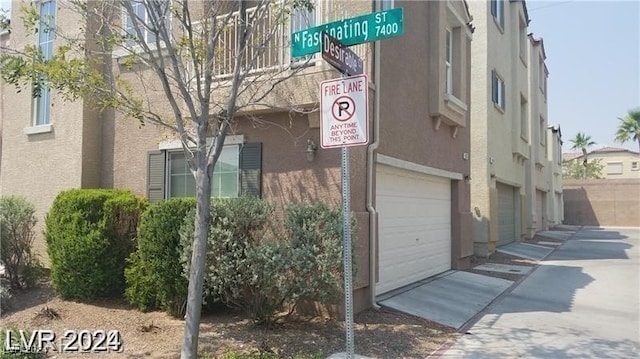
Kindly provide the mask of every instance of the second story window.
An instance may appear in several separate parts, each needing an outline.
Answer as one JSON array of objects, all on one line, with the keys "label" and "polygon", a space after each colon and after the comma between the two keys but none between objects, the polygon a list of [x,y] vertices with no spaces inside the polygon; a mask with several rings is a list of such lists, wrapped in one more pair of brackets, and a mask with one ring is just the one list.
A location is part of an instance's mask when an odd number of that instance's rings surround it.
[{"label": "second story window", "polygon": [[503,0],[491,0],[491,12],[495,20],[501,28],[504,28],[504,4]]},{"label": "second story window", "polygon": [[382,11],[386,10],[390,10],[394,8],[394,0],[380,0],[380,10]]},{"label": "second story window", "polygon": [[499,76],[494,69],[492,72],[492,100],[495,105],[503,111],[505,110],[505,84],[503,79]]},{"label": "second story window", "polygon": [[[142,41],[153,46],[156,44],[157,34],[159,32],[158,25],[164,23],[168,30],[169,24],[169,1],[154,1],[132,0],[128,2],[131,7],[131,12],[123,6],[123,27],[127,37],[126,43],[127,47],[134,47]],[[141,40],[139,37],[140,32]]]},{"label": "second story window", "polygon": [[[38,30],[38,47],[41,53],[42,59],[46,61],[53,57],[55,33],[55,20],[56,4],[55,0],[44,0],[40,2],[39,9],[40,18]],[[39,87],[33,101],[34,109],[34,126],[45,125],[50,124],[51,94],[50,88],[45,84]]]},{"label": "second story window", "polygon": [[458,99],[462,99],[463,95],[462,94],[462,59],[461,50],[462,32],[461,27],[453,27],[445,30],[445,93]]}]

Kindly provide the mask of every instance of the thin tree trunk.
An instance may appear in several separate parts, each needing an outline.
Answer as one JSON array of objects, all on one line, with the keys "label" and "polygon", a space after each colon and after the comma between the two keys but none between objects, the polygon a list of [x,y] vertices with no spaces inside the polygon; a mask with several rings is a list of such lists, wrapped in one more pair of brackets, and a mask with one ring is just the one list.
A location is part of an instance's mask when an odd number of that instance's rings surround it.
[{"label": "thin tree trunk", "polygon": [[204,272],[206,264],[207,240],[210,215],[211,199],[211,185],[210,176],[207,166],[207,159],[205,153],[197,153],[197,169],[195,178],[196,184],[196,196],[197,200],[196,207],[195,225],[194,242],[193,241],[188,292],[188,299],[186,309],[184,339],[181,354],[181,359],[195,359],[197,356],[197,351],[199,331],[199,327],[201,315]]}]

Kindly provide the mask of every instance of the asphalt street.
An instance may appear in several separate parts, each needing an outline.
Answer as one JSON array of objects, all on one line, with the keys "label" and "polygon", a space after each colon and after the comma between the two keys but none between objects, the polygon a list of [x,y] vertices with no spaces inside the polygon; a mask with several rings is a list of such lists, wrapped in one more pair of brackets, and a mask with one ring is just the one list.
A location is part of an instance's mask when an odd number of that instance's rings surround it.
[{"label": "asphalt street", "polygon": [[439,357],[444,358],[640,358],[640,228],[606,228],[584,227],[553,253],[515,289],[492,304],[479,321],[448,350]]}]

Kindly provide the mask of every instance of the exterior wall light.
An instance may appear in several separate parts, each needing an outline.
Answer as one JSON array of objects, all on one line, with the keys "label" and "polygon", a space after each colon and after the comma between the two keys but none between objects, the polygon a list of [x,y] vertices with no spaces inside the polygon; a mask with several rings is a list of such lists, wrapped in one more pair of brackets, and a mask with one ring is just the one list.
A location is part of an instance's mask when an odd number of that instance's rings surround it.
[{"label": "exterior wall light", "polygon": [[307,147],[305,151],[307,157],[307,161],[312,162],[314,159],[316,154],[317,148],[317,146],[314,141],[313,141],[310,137],[307,142]]}]

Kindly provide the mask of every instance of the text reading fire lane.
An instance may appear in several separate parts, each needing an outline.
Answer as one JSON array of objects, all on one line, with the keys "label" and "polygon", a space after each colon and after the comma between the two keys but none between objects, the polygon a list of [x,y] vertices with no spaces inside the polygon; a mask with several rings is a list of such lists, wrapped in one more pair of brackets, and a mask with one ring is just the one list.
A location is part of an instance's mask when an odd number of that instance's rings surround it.
[{"label": "text reading fire lane", "polygon": [[321,143],[323,148],[360,145],[368,143],[368,108],[367,103],[368,81],[365,74],[339,79],[324,81],[321,85],[321,107],[322,111],[321,132]]}]

